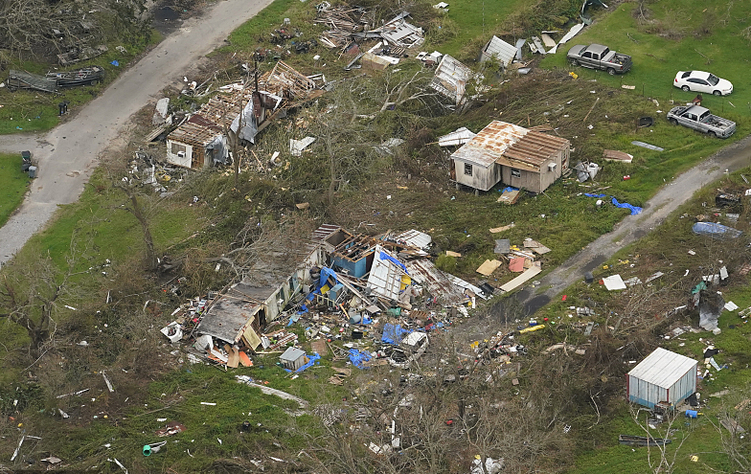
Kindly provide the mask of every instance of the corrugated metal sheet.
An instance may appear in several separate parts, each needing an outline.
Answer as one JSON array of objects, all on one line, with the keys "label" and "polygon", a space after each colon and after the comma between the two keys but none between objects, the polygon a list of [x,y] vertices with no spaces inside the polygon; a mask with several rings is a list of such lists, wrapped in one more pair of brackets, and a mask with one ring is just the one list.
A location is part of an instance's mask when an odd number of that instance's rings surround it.
[{"label": "corrugated metal sheet", "polygon": [[431,83],[431,87],[448,98],[454,100],[457,106],[461,103],[464,96],[467,82],[473,75],[472,71],[468,67],[449,55],[444,55],[436,70],[435,75]]},{"label": "corrugated metal sheet", "polygon": [[[525,135],[515,142],[504,151],[503,156],[496,162],[503,165],[513,166],[514,161],[538,169],[555,154],[570,147],[570,143],[568,140],[539,132],[530,130]],[[502,162],[509,159],[509,164]]]},{"label": "corrugated metal sheet", "polygon": [[406,265],[410,275],[416,282],[426,288],[431,295],[437,297],[440,302],[445,305],[461,305],[466,299],[462,288],[454,284],[446,275],[447,275],[435,266],[432,261],[425,259],[407,261]]},{"label": "corrugated metal sheet", "polygon": [[675,404],[689,396],[695,391],[698,361],[662,348],[658,348],[648,356],[628,373],[628,396],[629,400],[651,407],[655,404],[662,401],[668,401]]},{"label": "corrugated metal sheet", "polygon": [[513,60],[516,55],[517,51],[516,47],[502,40],[496,36],[493,36],[483,49],[480,59],[481,63],[495,57],[506,68]]},{"label": "corrugated metal sheet", "polygon": [[425,233],[412,229],[401,234],[396,237],[396,242],[419,248],[420,249],[425,249],[431,244],[432,240],[431,236]]},{"label": "corrugated metal sheet", "polygon": [[524,128],[514,124],[498,121],[493,121],[479,132],[476,136],[451,155],[452,159],[479,165],[486,168],[492,165],[515,143],[530,132]]},{"label": "corrugated metal sheet", "polygon": [[398,300],[402,283],[401,279],[405,272],[402,268],[387,258],[382,257],[385,255],[396,260],[394,256],[378,244],[375,248],[375,255],[368,279],[367,286],[375,294],[393,300]]},{"label": "corrugated metal sheet", "polygon": [[452,146],[456,146],[463,145],[476,136],[477,135],[465,127],[461,127],[455,131],[440,137],[438,140],[439,146],[443,147]]}]

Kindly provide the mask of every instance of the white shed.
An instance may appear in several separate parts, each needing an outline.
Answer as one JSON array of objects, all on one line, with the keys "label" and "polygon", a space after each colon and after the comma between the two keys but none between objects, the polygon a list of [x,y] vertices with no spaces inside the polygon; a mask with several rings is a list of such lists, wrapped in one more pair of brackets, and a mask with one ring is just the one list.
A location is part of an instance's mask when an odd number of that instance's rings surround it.
[{"label": "white shed", "polygon": [[696,392],[698,361],[662,348],[657,348],[627,374],[627,399],[631,402],[637,403],[652,408],[659,402],[668,402],[672,405],[676,405]]}]

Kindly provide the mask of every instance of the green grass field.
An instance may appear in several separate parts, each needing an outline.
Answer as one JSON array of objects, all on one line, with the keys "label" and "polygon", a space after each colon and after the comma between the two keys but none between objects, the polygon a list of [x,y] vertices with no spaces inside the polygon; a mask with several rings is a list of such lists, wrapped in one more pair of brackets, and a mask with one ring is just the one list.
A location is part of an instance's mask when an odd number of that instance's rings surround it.
[{"label": "green grass field", "polygon": [[4,225],[12,213],[22,202],[29,185],[29,178],[21,169],[21,159],[20,155],[4,155],[0,154],[0,226]]},{"label": "green grass field", "polygon": [[[628,93],[659,99],[660,109],[666,112],[671,105],[665,101],[684,103],[694,98],[695,93],[682,91],[672,85],[676,73],[680,70],[706,70],[734,83],[734,92],[725,98],[705,95],[703,104],[717,114],[736,120],[742,116],[751,116],[751,89],[746,78],[751,58],[748,53],[749,40],[742,36],[747,25],[744,19],[751,15],[751,4],[744,2],[712,4],[696,0],[684,1],[662,0],[647,4],[649,19],[641,23],[636,17],[637,3],[623,3],[606,15],[598,16],[595,23],[561,47],[557,55],[549,55],[541,62],[541,66],[575,71],[582,80],[592,80],[616,88],[627,85],[636,87]],[[569,66],[564,55],[574,44],[600,43],[632,56],[634,65],[628,73],[611,77],[604,72]],[[749,129],[739,127],[738,134],[745,135]]]}]

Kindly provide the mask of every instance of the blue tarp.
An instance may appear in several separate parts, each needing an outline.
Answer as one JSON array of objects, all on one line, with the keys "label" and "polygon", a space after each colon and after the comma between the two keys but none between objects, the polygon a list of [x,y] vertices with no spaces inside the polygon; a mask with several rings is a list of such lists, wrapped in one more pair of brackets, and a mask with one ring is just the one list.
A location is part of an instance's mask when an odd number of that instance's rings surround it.
[{"label": "blue tarp", "polygon": [[380,253],[380,259],[383,260],[387,260],[402,268],[406,275],[408,273],[405,265],[397,259],[393,257],[382,251]]},{"label": "blue tarp", "polygon": [[[339,282],[335,271],[327,267],[322,267],[320,274],[319,281],[315,290],[310,293],[306,296],[305,301],[310,302],[314,300],[315,296],[321,294],[321,288],[328,283],[329,278],[333,278],[334,284],[338,284]],[[303,304],[297,314],[307,313],[309,310],[305,304]]]},{"label": "blue tarp", "polygon": [[367,361],[371,360],[371,356],[366,352],[362,352],[357,349],[349,349],[349,358],[352,364],[357,367],[361,369],[367,369],[362,364]]},{"label": "blue tarp", "polygon": [[619,203],[613,196],[612,200],[612,204],[616,207],[621,208],[630,209],[631,213],[631,215],[636,215],[641,213],[642,212],[642,208],[640,207],[634,206],[624,202],[625,203]]},{"label": "blue tarp", "polygon": [[706,235],[715,238],[738,238],[742,233],[742,231],[717,223],[707,222],[698,222],[693,225],[692,230],[695,234],[702,235]]},{"label": "blue tarp", "polygon": [[[312,354],[314,355],[309,356],[309,361],[305,364],[296,370],[294,372],[298,373],[303,371],[313,365],[318,363],[318,362],[321,358],[321,357],[318,353]],[[283,369],[289,373],[293,372],[289,369]]]},{"label": "blue tarp", "polygon": [[[643,209],[640,207],[634,206],[630,204],[626,203],[621,203],[614,197],[610,196],[613,205],[618,208],[623,208],[631,210],[631,215],[636,215],[641,213]],[[589,197],[600,198],[604,198],[608,196],[604,194],[584,193],[585,196]]]},{"label": "blue tarp", "polygon": [[386,323],[383,329],[382,342],[394,345],[398,345],[401,341],[405,334],[409,334],[411,331],[403,329],[401,325],[397,325]]}]

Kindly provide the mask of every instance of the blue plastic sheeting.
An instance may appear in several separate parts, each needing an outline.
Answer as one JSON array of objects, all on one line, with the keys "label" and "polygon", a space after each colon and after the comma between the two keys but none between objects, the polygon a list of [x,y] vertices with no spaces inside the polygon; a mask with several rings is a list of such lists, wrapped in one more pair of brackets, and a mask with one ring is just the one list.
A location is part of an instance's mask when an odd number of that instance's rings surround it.
[{"label": "blue plastic sheeting", "polygon": [[382,342],[388,343],[394,345],[398,345],[404,336],[405,335],[410,333],[412,331],[402,329],[401,325],[397,325],[386,323],[383,329]]},{"label": "blue plastic sheeting", "polygon": [[616,207],[621,208],[630,209],[631,213],[631,215],[637,215],[641,213],[642,212],[642,208],[640,207],[634,206],[624,202],[625,203],[619,203],[613,196],[612,200],[612,204]]},{"label": "blue plastic sheeting", "polygon": [[302,314],[308,311],[308,309],[303,305],[302,309],[305,311],[299,311],[295,314],[290,316],[290,320],[286,327],[288,327],[295,323],[300,319],[301,315]]},{"label": "blue plastic sheeting", "polygon": [[349,358],[352,364],[357,367],[361,369],[367,369],[362,364],[367,361],[371,360],[371,356],[366,352],[362,352],[357,349],[349,349]]},{"label": "blue plastic sheeting", "polygon": [[706,235],[715,238],[738,238],[742,233],[742,231],[717,223],[707,222],[698,222],[693,225],[692,230],[695,234],[702,235]]},{"label": "blue plastic sheeting", "polygon": [[[297,373],[301,372],[315,364],[318,364],[321,357],[318,353],[312,354],[314,355],[309,356],[309,361],[305,364],[296,370],[294,372]],[[289,373],[293,372],[290,370],[290,369],[283,369]]]},{"label": "blue plastic sheeting", "polygon": [[503,193],[508,192],[517,191],[520,189],[513,187],[509,186],[504,188],[499,192]]},{"label": "blue plastic sheeting", "polygon": [[407,271],[406,266],[396,258],[392,257],[386,253],[382,251],[380,253],[380,259],[383,260],[387,260],[402,268],[405,273],[405,274],[409,274]]},{"label": "blue plastic sheeting", "polygon": [[[611,196],[610,197],[613,205],[618,208],[623,208],[631,210],[631,215],[636,215],[641,213],[643,209],[640,207],[634,206],[627,203],[619,203],[617,199]],[[602,194],[584,193],[585,196],[589,197],[600,198],[604,198],[608,195]]]},{"label": "blue plastic sheeting", "polygon": [[[312,302],[316,295],[321,295],[321,288],[328,283],[329,278],[333,278],[333,279],[337,285],[339,282],[335,271],[327,267],[322,267],[320,274],[319,281],[315,290],[310,293],[306,296],[305,301]],[[303,314],[308,312],[309,310],[305,304],[303,304],[297,314]]]},{"label": "blue plastic sheeting", "polygon": [[119,62],[117,60],[113,60],[110,64],[114,66],[119,66]]}]

